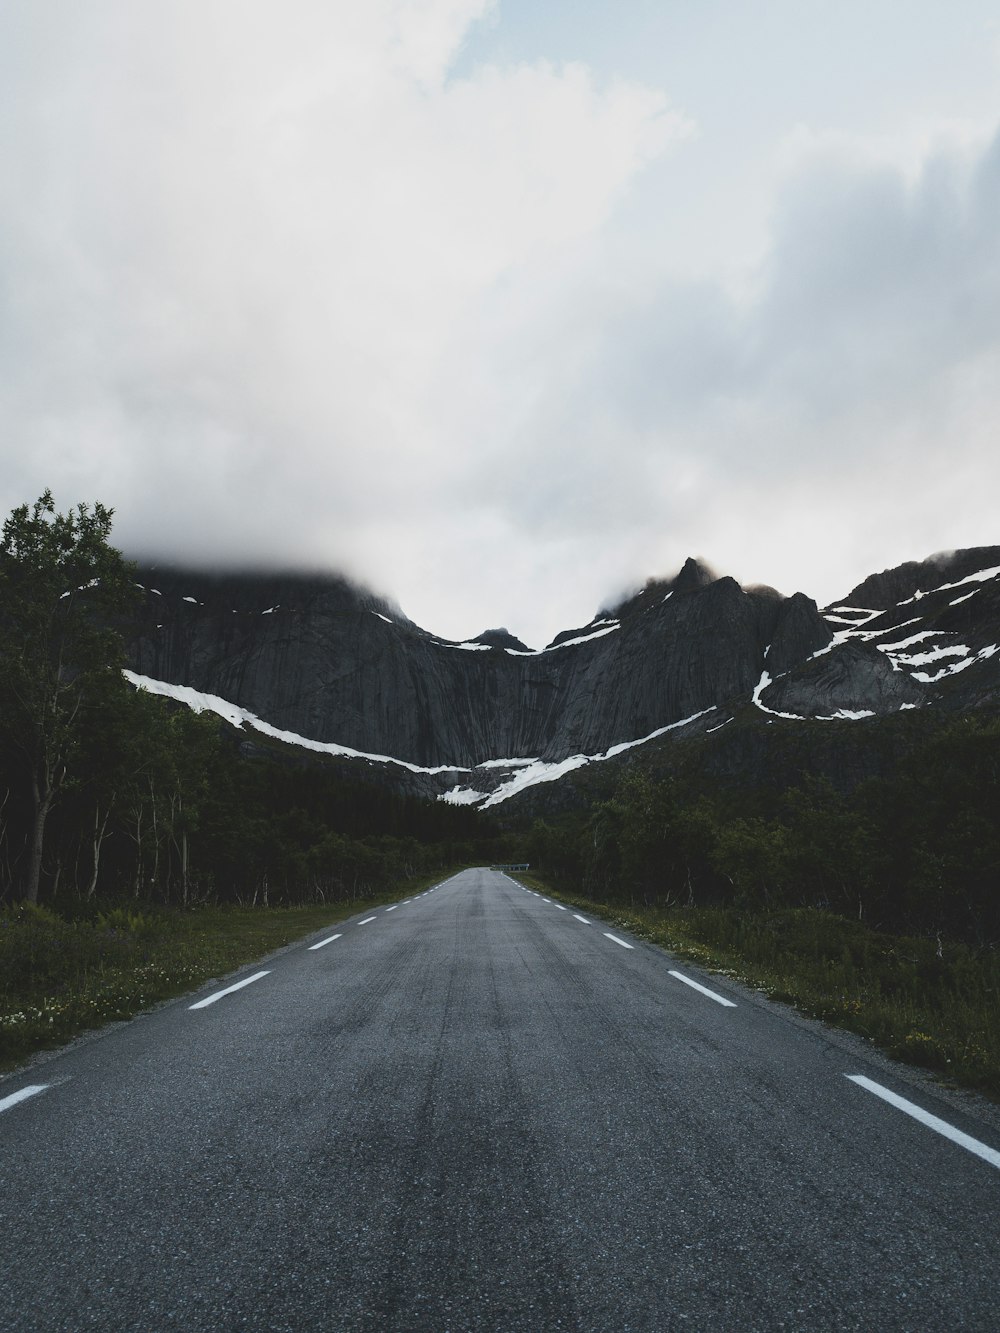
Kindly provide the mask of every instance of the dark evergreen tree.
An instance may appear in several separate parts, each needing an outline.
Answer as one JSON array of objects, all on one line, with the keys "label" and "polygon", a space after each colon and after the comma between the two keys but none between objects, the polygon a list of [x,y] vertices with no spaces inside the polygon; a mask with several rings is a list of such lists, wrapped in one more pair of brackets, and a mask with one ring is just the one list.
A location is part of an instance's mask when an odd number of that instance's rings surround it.
[{"label": "dark evergreen tree", "polygon": [[133,589],[129,565],[109,543],[113,512],[97,502],[92,509],[83,503],[64,514],[58,513],[48,489],[32,506],[21,505],[6,520],[0,542],[0,624],[3,644],[0,654],[0,735],[28,792],[30,823],[21,888],[27,901],[37,902],[49,815],[70,779],[78,755],[86,710],[121,675],[122,640],[111,626],[128,605]]}]

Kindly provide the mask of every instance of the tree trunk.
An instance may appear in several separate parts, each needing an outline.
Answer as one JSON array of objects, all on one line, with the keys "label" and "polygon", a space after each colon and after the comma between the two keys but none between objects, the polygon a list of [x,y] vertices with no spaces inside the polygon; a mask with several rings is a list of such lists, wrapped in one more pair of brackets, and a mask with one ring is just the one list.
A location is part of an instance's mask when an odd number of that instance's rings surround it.
[{"label": "tree trunk", "polygon": [[181,864],[182,886],[183,903],[187,907],[189,886],[188,879],[188,838],[185,830],[181,835]]},{"label": "tree trunk", "polygon": [[93,840],[93,865],[91,877],[86,892],[86,898],[89,900],[93,898],[97,885],[101,850],[105,839],[107,824],[114,801],[113,793],[102,821],[100,819],[99,805],[95,803],[94,831]]},{"label": "tree trunk", "polygon": [[142,830],[144,809],[141,801],[137,801],[132,811],[135,822],[135,832],[132,836],[136,846],[136,864],[134,896],[137,900],[140,895],[143,867],[143,834]]},{"label": "tree trunk", "polygon": [[37,778],[33,778],[32,785],[33,807],[33,824],[28,867],[25,885],[25,897],[28,902],[33,904],[38,903],[43,850],[45,826],[51,803],[51,791],[41,788]]},{"label": "tree trunk", "polygon": [[155,791],[152,776],[149,780],[151,818],[152,822],[153,846],[153,864],[150,883],[155,887],[158,880],[159,868],[159,835]]}]

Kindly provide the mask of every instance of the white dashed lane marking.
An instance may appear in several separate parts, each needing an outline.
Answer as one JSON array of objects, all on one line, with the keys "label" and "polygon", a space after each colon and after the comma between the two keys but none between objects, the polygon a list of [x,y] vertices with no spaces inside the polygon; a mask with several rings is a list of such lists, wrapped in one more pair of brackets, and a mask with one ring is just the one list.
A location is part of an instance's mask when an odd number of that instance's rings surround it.
[{"label": "white dashed lane marking", "polygon": [[224,997],[247,986],[269,974],[269,969],[259,972],[215,993],[188,1007],[192,1010],[202,1009],[214,1003]]},{"label": "white dashed lane marking", "polygon": [[847,1079],[883,1100],[894,1107],[997,1168],[1000,1169],[1000,1153],[937,1117],[925,1111],[917,1105],[901,1097],[874,1081],[860,1075],[844,1075]]},{"label": "white dashed lane marking", "polygon": [[29,1085],[12,1094],[0,1100],[0,1114],[18,1104],[45,1091],[50,1085],[44,1084],[42,1085]]},{"label": "white dashed lane marking", "polygon": [[342,937],[342,934],[335,934],[309,947],[309,951],[314,951],[324,947],[330,943]]},{"label": "white dashed lane marking", "polygon": [[690,987],[698,991],[719,1004],[726,1007],[737,1007],[735,1003],[727,999],[699,983],[679,972],[670,969],[669,974]]}]

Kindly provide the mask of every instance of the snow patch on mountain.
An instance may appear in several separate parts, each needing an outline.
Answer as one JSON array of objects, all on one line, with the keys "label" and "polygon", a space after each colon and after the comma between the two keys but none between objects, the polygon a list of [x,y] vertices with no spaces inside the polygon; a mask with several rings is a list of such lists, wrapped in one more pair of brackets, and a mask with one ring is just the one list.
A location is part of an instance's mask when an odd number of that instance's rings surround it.
[{"label": "snow patch on mountain", "polygon": [[220,717],[238,729],[248,727],[268,737],[318,753],[396,765],[414,773],[428,774],[461,773],[471,771],[459,766],[424,767],[389,756],[363,752],[331,742],[320,742],[273,726],[249,711],[212,694],[204,693],[187,686],[177,685],[147,677],[126,669],[122,674],[137,689],[172,699],[187,706],[197,713],[210,712]]},{"label": "snow patch on mountain", "polygon": [[504,651],[513,656],[539,656],[573,646],[588,642],[619,630],[622,626],[617,620],[611,623],[595,622],[603,626],[589,633],[561,641],[539,650],[519,650],[507,648]]},{"label": "snow patch on mountain", "polygon": [[[774,717],[779,717],[790,720],[804,720],[800,715],[782,712],[773,709],[764,704],[761,698],[762,693],[774,682],[769,672],[764,669],[752,695],[752,702],[761,711]],[[770,649],[769,644],[764,653],[765,659]],[[815,656],[827,650],[820,650]]]},{"label": "snow patch on mountain", "polygon": [[477,766],[476,770],[509,766],[518,770],[493,791],[478,790],[474,787],[463,788],[457,785],[438,799],[447,803],[461,805],[481,803],[480,808],[485,809],[497,805],[531,786],[556,781],[573,771],[589,764],[602,762],[689,724],[717,710],[713,707],[659,728],[643,737],[614,745],[604,752],[591,755],[577,754],[557,762],[550,762],[538,759],[491,760]]}]

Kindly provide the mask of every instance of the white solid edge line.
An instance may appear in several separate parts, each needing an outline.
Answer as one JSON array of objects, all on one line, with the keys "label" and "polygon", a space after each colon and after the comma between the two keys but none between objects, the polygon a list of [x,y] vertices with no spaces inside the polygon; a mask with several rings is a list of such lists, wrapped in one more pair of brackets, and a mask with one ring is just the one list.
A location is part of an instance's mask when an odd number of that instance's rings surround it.
[{"label": "white solid edge line", "polygon": [[899,1096],[876,1082],[861,1075],[845,1075],[845,1077],[955,1143],[976,1155],[996,1168],[1000,1169],[1000,1153],[954,1127],[947,1122],[927,1112],[917,1105]]},{"label": "white solid edge line", "polygon": [[735,1003],[725,998],[694,980],[674,970],[670,970],[669,974],[685,984],[693,988],[721,1005],[728,1007],[737,1007]]},{"label": "white solid edge line", "polygon": [[372,916],[357,923],[359,927],[376,920],[376,916]]},{"label": "white solid edge line", "polygon": [[225,996],[245,987],[269,974],[269,969],[254,974],[189,1006],[191,1010],[202,1009],[214,1003]]},{"label": "white solid edge line", "polygon": [[338,933],[326,938],[323,940],[309,947],[310,952],[311,951],[317,950],[342,937],[342,935]]},{"label": "white solid edge line", "polygon": [[615,935],[609,932],[603,932],[605,937],[626,949],[634,949],[634,946],[621,939]]},{"label": "white solid edge line", "polygon": [[37,1095],[46,1090],[50,1085],[44,1084],[42,1085],[29,1085],[12,1094],[0,1100],[0,1113],[27,1099]]},{"label": "white solid edge line", "polygon": [[584,924],[590,925],[591,923],[585,918],[575,913],[573,913],[574,918]]}]

